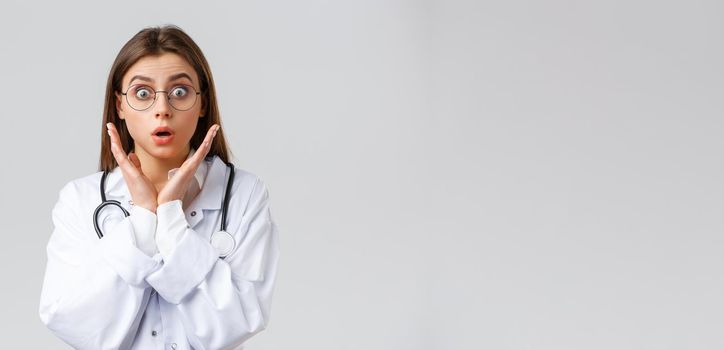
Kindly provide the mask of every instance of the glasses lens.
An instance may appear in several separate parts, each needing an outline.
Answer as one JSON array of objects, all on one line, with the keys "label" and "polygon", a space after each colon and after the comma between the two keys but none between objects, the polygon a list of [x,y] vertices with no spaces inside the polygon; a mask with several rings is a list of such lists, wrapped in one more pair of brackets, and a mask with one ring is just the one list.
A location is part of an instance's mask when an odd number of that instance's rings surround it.
[{"label": "glasses lens", "polygon": [[176,109],[182,111],[190,109],[195,103],[197,96],[196,90],[192,87],[187,85],[179,85],[174,87],[169,91],[168,95],[170,104]]},{"label": "glasses lens", "polygon": [[133,108],[137,110],[144,110],[150,107],[153,103],[155,99],[155,94],[154,90],[147,86],[143,85],[134,85],[129,88],[126,95],[129,105]]}]

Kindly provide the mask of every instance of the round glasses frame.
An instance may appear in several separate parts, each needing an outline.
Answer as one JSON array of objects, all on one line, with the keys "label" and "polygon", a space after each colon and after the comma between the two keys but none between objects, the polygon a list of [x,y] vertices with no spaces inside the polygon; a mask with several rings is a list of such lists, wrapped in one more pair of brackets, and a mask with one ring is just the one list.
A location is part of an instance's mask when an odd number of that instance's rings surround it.
[{"label": "round glasses frame", "polygon": [[194,101],[189,108],[185,109],[178,109],[171,101],[171,91],[161,90],[154,90],[149,88],[149,90],[154,92],[154,98],[152,103],[147,107],[143,109],[138,109],[133,106],[130,102],[128,98],[127,93],[130,89],[141,84],[138,84],[129,86],[126,92],[121,92],[121,95],[125,96],[127,104],[133,109],[137,111],[144,111],[152,107],[155,103],[158,97],[160,91],[161,92],[165,93],[168,102],[170,106],[178,111],[185,111],[189,110],[196,104],[196,100],[198,100],[198,96],[202,93],[196,90],[193,86],[184,84],[176,85],[175,87],[181,86],[190,88],[191,90],[195,91]]}]

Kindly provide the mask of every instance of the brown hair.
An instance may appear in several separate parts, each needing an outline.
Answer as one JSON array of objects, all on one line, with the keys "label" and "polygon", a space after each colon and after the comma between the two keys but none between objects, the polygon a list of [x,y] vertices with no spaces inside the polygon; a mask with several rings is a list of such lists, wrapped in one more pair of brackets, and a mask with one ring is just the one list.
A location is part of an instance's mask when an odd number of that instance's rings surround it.
[{"label": "brown hair", "polygon": [[[217,103],[215,87],[211,71],[207,61],[197,44],[184,32],[178,27],[174,25],[166,25],[161,27],[150,27],[142,29],[125,44],[118,53],[110,71],[107,82],[101,134],[100,171],[110,171],[118,165],[113,156],[110,147],[110,137],[107,132],[106,123],[113,123],[118,131],[123,149],[127,153],[133,150],[134,143],[124,121],[119,118],[116,108],[116,92],[121,92],[123,77],[130,67],[143,57],[158,55],[165,53],[174,53],[184,58],[195,70],[198,76],[205,108],[201,112],[204,117],[199,119],[194,134],[190,141],[190,147],[197,149],[203,140],[209,127],[214,124],[221,124],[220,115]],[[213,141],[208,156],[218,155],[223,161],[228,163],[230,153],[221,127]]]}]

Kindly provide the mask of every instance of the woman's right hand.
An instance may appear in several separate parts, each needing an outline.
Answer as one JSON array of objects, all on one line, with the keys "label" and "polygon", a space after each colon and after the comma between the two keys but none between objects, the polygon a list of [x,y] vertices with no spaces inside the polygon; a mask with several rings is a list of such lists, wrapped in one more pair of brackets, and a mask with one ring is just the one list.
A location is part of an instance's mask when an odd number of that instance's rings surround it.
[{"label": "woman's right hand", "polygon": [[111,141],[111,150],[113,155],[121,170],[133,201],[133,205],[142,207],[152,212],[156,213],[157,203],[157,192],[152,182],[142,173],[141,164],[136,154],[132,153],[127,156],[121,145],[119,136],[115,127],[112,123],[108,123],[107,126]]}]

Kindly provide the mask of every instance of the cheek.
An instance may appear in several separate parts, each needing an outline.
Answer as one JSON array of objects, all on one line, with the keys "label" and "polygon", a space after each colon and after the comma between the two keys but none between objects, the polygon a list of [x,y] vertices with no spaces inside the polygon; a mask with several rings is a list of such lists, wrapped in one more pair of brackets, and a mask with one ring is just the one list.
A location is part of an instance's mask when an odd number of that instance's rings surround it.
[{"label": "cheek", "polygon": [[198,116],[198,114],[194,113],[193,114],[189,113],[184,120],[183,125],[183,129],[187,132],[191,134],[192,134],[196,131],[195,130],[199,124],[200,119]]},{"label": "cheek", "polygon": [[125,119],[126,126],[129,132],[131,137],[136,141],[145,131],[143,123],[141,123],[138,117],[132,115],[128,115]]},{"label": "cheek", "polygon": [[186,142],[190,142],[191,138],[192,138],[195,132],[195,124],[193,125],[189,125],[189,126],[185,128],[184,127],[182,132],[184,133],[183,137]]}]

